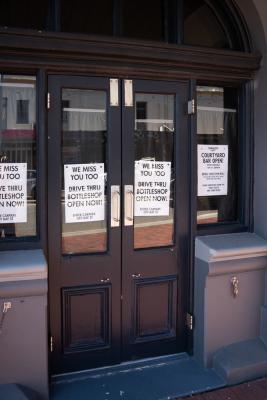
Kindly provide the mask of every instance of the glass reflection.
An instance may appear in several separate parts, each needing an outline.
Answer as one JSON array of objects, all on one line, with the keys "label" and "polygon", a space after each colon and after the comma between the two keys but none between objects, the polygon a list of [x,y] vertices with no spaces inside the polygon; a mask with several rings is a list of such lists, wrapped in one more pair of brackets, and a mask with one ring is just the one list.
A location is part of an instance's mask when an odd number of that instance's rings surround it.
[{"label": "glass reflection", "polygon": [[[197,86],[197,145],[207,149],[223,149],[228,158],[227,175],[223,184],[223,179],[219,180],[212,179],[209,184],[218,185],[218,193],[213,192],[213,195],[199,195],[197,201],[197,224],[211,224],[221,222],[237,221],[238,187],[238,140],[237,117],[237,109],[238,99],[236,89],[219,87]],[[198,186],[201,185],[200,180],[201,166],[198,166]],[[223,167],[217,169],[217,174],[223,175]],[[224,183],[225,185],[224,191],[222,189]],[[200,186],[197,191],[200,192]]]},{"label": "glass reflection", "polygon": [[102,91],[90,90],[64,89],[62,93],[62,216],[62,250],[63,254],[102,252],[106,250],[107,246],[106,189],[106,144],[107,140],[106,113],[106,93]]},{"label": "glass reflection", "polygon": [[137,93],[135,97],[135,204],[134,227],[134,249],[165,246],[173,244],[174,228],[174,183],[175,179],[174,172],[174,95],[157,94]]},{"label": "glass reflection", "polygon": [[140,0],[131,1],[125,0],[121,0],[121,14],[122,36],[124,37],[148,40],[164,41],[164,8],[161,0],[148,0],[144,1]]},{"label": "glass reflection", "polygon": [[201,46],[213,48],[218,48],[229,49],[230,47],[229,41],[217,17],[211,7],[203,0],[188,0],[183,2],[184,14],[184,43],[193,46]]},{"label": "glass reflection", "polygon": [[36,236],[36,131],[36,78],[31,76],[0,75],[0,184],[1,188],[0,195],[0,240]]}]

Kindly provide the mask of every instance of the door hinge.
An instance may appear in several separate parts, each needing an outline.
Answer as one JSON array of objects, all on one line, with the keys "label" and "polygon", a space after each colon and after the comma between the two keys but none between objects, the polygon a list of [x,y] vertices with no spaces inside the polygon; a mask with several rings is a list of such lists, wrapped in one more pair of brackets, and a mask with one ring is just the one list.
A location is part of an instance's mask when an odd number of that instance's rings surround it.
[{"label": "door hinge", "polygon": [[47,94],[47,109],[50,109],[51,103],[51,97],[49,91]]},{"label": "door hinge", "polygon": [[120,298],[121,302],[123,299],[123,295],[121,295]]},{"label": "door hinge", "polygon": [[191,331],[193,330],[194,326],[194,319],[192,314],[188,313],[186,315],[186,322],[187,328]]},{"label": "door hinge", "polygon": [[195,113],[195,101],[196,100],[192,99],[188,101],[187,106],[187,111],[188,115],[196,114]]},{"label": "door hinge", "polygon": [[50,352],[53,352],[53,347],[54,345],[53,340],[53,336],[50,336]]}]

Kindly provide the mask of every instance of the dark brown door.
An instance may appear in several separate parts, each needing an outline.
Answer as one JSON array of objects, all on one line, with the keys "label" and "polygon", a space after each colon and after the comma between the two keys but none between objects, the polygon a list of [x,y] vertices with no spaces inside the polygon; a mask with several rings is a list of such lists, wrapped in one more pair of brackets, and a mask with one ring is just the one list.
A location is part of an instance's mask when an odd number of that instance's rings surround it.
[{"label": "dark brown door", "polygon": [[50,316],[50,328],[53,339],[52,373],[78,370],[115,363],[125,360],[171,353],[185,350],[185,313],[187,289],[189,208],[188,167],[188,122],[184,107],[188,97],[188,84],[183,82],[135,81],[122,81],[98,78],[50,76],[48,84],[51,102],[48,117],[48,189]]},{"label": "dark brown door", "polygon": [[[59,372],[83,369],[120,360],[121,330],[120,300],[121,280],[121,228],[110,228],[110,185],[119,185],[121,180],[121,166],[120,159],[121,151],[120,112],[119,107],[110,107],[109,79],[50,76],[49,81],[49,90],[51,98],[51,106],[48,116],[48,177],[49,257],[50,309],[51,331],[53,338],[52,371]],[[96,205],[98,200],[102,200],[102,204]],[[100,167],[104,170],[101,176]],[[92,211],[92,215],[86,215]]]},{"label": "dark brown door", "polygon": [[[187,286],[186,275],[188,268],[188,238],[189,220],[188,216],[189,202],[189,186],[188,149],[189,141],[188,118],[185,111],[185,105],[188,98],[188,87],[187,83],[147,81],[133,81],[134,107],[125,106],[122,115],[122,181],[125,186],[124,193],[124,223],[122,229],[122,331],[124,359],[148,357],[181,351],[185,349],[185,314]],[[133,210],[134,218],[131,224],[127,220],[131,199],[131,188],[133,188]],[[127,84],[124,92],[127,101]]]}]

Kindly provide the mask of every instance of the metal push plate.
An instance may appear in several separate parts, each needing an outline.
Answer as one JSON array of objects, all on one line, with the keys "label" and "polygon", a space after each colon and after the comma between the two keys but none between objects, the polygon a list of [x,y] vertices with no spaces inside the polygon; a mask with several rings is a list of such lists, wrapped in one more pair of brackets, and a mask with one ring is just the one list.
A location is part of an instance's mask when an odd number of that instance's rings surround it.
[{"label": "metal push plate", "polygon": [[119,98],[118,83],[118,79],[110,79],[110,106],[118,106],[119,104]]},{"label": "metal push plate", "polygon": [[132,80],[124,80],[124,105],[127,107],[132,107],[133,105],[133,93]]}]

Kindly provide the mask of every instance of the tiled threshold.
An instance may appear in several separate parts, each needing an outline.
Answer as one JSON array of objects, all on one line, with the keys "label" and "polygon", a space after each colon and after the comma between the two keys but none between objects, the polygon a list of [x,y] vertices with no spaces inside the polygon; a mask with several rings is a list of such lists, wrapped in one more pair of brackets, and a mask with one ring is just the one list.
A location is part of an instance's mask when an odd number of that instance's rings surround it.
[{"label": "tiled threshold", "polygon": [[127,363],[114,366],[57,376],[52,378],[52,382],[50,400],[141,400],[171,400],[181,397],[216,389],[225,386],[225,382],[211,369],[206,369],[199,365],[196,360],[185,353],[176,355],[166,356]]}]

